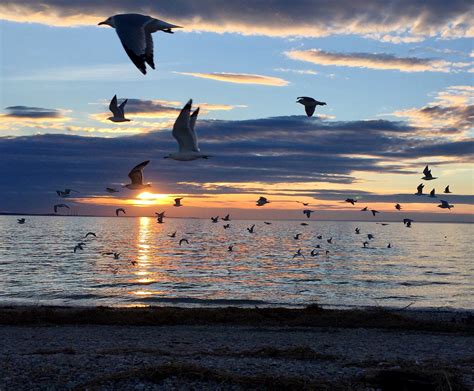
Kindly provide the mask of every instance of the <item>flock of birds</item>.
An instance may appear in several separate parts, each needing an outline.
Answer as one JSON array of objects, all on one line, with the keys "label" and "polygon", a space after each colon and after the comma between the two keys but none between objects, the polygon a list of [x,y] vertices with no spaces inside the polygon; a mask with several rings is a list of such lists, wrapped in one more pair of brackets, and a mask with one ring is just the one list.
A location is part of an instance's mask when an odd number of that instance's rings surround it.
[{"label": "flock of birds", "polygon": [[[110,17],[98,25],[108,25],[115,29],[125,51],[133,63],[143,74],[147,74],[147,65],[155,70],[152,33],[159,31],[172,34],[174,29],[182,27],[149,16],[137,14],[122,14]],[[207,159],[212,156],[201,152],[195,127],[199,112],[199,107],[193,111],[191,98],[181,110],[173,126],[172,134],[178,144],[178,151],[163,157],[178,161],[190,161],[198,159]],[[143,169],[151,162],[147,160],[133,167],[129,173],[130,183],[122,186],[130,190],[141,190],[151,187],[151,183],[144,183]],[[132,121],[125,116],[126,99],[119,104],[116,94],[110,102],[109,109],[113,115],[107,119],[115,123],[127,122]],[[323,106],[327,104],[310,97],[298,97],[296,102],[303,105],[307,116],[311,117],[314,113],[317,106]],[[225,222],[223,229],[230,229],[230,214],[222,218],[211,217],[212,223]],[[67,198],[78,191],[72,189],[56,190],[57,195],[62,199]],[[432,176],[430,168],[426,166],[424,170],[422,180],[430,181],[438,178]],[[263,207],[271,202],[266,197],[260,196],[256,202],[256,207]],[[71,209],[65,202],[53,205],[54,213],[58,213],[59,209]],[[86,245],[86,241],[81,241],[74,246],[73,252],[82,251]],[[442,199],[439,208],[452,210],[453,205]],[[310,255],[316,257],[322,249],[320,243],[311,250]],[[164,224],[165,211],[156,214],[157,223]],[[103,253],[103,255],[111,255],[115,259],[120,259],[121,252],[112,251]],[[363,248],[367,248],[374,235],[369,233],[363,244]],[[371,212],[374,217],[381,212],[374,209],[370,209],[366,206],[360,211]],[[183,196],[174,199],[174,207],[182,207]],[[303,209],[303,214],[309,219],[316,211],[309,209]],[[116,216],[125,215],[127,211],[123,208],[118,208],[114,211]],[[110,194],[117,193],[121,191],[113,187],[106,187],[105,191]],[[416,196],[422,196],[424,185],[422,182],[417,188]],[[96,239],[97,235],[93,232],[88,232],[83,239]],[[247,228],[248,234],[256,234],[255,223]],[[402,221],[406,227],[410,228],[413,220],[406,218]],[[300,248],[294,253],[293,258],[305,256]],[[344,201],[356,206],[358,199],[348,198]],[[182,238],[178,241],[180,246],[189,243],[188,238]],[[430,192],[429,197],[436,198],[435,188]],[[394,208],[400,212],[403,208],[398,202]],[[227,246],[229,252],[234,251],[234,243]],[[298,233],[292,238],[299,241],[302,234]],[[177,231],[167,235],[171,238],[176,238]],[[21,218],[17,222],[24,225],[27,219]],[[448,185],[443,192],[447,194],[451,193]],[[333,238],[326,238],[327,244],[332,244]],[[355,228],[355,234],[360,234],[360,228]],[[310,204],[296,201],[306,207]],[[327,255],[331,252],[326,248],[324,253]],[[318,234],[317,239],[322,240],[322,236]],[[273,223],[265,221],[264,224],[269,225]],[[391,248],[390,242],[386,247]],[[301,222],[303,226],[309,224]],[[137,261],[129,261],[133,264]]]}]

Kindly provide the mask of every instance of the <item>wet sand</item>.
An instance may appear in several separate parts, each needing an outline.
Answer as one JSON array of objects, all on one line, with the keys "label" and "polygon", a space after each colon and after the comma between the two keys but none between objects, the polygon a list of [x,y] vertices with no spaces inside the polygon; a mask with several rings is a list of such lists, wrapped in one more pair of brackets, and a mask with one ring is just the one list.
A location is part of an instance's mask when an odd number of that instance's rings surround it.
[{"label": "wet sand", "polygon": [[325,310],[317,307],[295,310],[286,309],[198,308],[194,309],[173,307],[126,309],[46,307],[2,307],[0,311],[0,390],[63,389],[136,390],[210,389],[221,390],[262,389],[401,389],[404,385],[408,389],[474,389],[474,333],[473,314],[464,312],[372,309],[356,310]]}]

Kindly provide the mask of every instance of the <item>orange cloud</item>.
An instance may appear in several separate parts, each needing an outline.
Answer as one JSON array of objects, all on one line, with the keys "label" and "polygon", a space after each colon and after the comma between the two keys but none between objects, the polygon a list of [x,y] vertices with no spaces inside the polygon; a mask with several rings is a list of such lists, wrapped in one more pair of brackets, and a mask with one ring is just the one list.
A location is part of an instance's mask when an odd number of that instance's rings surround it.
[{"label": "orange cloud", "polygon": [[254,74],[236,73],[205,73],[183,72],[175,72],[180,74],[194,77],[214,80],[232,83],[243,84],[251,84],[271,86],[279,86],[277,87],[285,86],[289,84],[289,82],[285,80],[280,78],[261,75]]}]

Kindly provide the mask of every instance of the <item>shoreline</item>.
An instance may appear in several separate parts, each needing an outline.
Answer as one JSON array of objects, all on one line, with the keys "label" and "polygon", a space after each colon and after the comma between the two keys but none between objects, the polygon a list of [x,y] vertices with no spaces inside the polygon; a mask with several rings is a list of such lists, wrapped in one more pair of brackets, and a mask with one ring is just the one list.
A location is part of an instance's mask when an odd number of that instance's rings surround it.
[{"label": "shoreline", "polygon": [[300,309],[278,308],[243,308],[231,307],[209,308],[157,307],[115,308],[109,307],[85,307],[0,306],[0,390],[66,389],[85,390],[165,390],[188,389],[233,390],[325,390],[410,389],[419,389],[427,385],[433,389],[468,390],[474,388],[474,375],[471,369],[474,362],[474,312],[440,311],[419,311],[408,308],[391,310],[380,308],[344,310],[326,309],[314,305]]}]

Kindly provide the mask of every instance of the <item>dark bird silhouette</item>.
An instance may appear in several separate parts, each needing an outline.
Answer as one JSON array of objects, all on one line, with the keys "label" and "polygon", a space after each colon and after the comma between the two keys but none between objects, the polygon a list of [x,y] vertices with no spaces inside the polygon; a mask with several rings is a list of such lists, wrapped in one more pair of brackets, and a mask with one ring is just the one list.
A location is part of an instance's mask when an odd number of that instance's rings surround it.
[{"label": "dark bird silhouette", "polygon": [[78,191],[71,189],[65,189],[64,191],[58,190],[56,190],[56,192],[59,197],[66,198],[70,196],[72,191],[73,192],[79,193]]},{"label": "dark bird silhouette", "polygon": [[296,257],[300,256],[304,258],[306,257],[301,253],[301,249],[298,249],[296,253],[294,254],[292,259],[294,259]]},{"label": "dark bird silhouette", "polygon": [[370,240],[374,239],[374,235],[372,234],[368,234],[367,236],[369,240]]},{"label": "dark bird silhouette", "polygon": [[254,224],[249,228],[247,228],[247,230],[248,232],[253,234],[254,232],[255,224]]},{"label": "dark bird silhouette", "polygon": [[317,238],[317,239],[321,240],[322,239],[322,235],[318,235]]},{"label": "dark bird silhouette", "polygon": [[327,238],[327,242],[330,244],[332,244],[333,237],[332,239],[332,237],[328,239]]},{"label": "dark bird silhouette", "polygon": [[447,185],[444,191],[445,194],[449,194],[452,193],[450,190],[449,186],[450,188],[449,184],[448,187]]},{"label": "dark bird silhouette", "polygon": [[365,241],[363,243],[363,247],[366,248],[369,244],[369,242]]},{"label": "dark bird silhouette", "polygon": [[233,249],[234,245],[229,245],[228,248],[228,252],[233,252]]},{"label": "dark bird silhouette", "polygon": [[88,236],[93,236],[95,238],[98,236],[93,232],[88,232],[85,236],[86,239]]},{"label": "dark bird silhouette", "polygon": [[355,228],[355,232],[356,234],[360,234],[360,228]]},{"label": "dark bird silhouette", "polygon": [[175,238],[176,237],[176,233],[178,232],[174,231],[172,234],[168,234],[169,237],[171,238]]},{"label": "dark bird silhouette", "polygon": [[301,104],[305,107],[305,111],[308,117],[310,117],[313,115],[316,108],[319,105],[323,106],[326,105],[326,102],[322,102],[318,101],[311,97],[298,97],[296,102]]},{"label": "dark bird silhouette", "polygon": [[162,224],[163,222],[163,220],[165,216],[165,211],[159,213],[155,213],[155,214],[157,217],[157,223]]},{"label": "dark bird silhouette", "polygon": [[411,223],[412,225],[413,220],[408,218],[404,218],[406,219],[403,219],[403,223],[405,224],[407,228],[411,228]]},{"label": "dark bird silhouette", "polygon": [[106,253],[102,253],[102,255],[113,255],[114,259],[117,260],[120,258],[121,253],[117,252],[104,252]]},{"label": "dark bird silhouette", "polygon": [[345,200],[345,202],[350,203],[353,205],[356,205],[354,204],[358,201],[350,198],[349,198]]},{"label": "dark bird silhouette", "polygon": [[417,189],[417,193],[414,194],[418,196],[424,195],[423,194],[424,183],[423,185],[422,183],[418,185]]},{"label": "dark bird silhouette", "polygon": [[375,210],[371,210],[371,211],[374,217],[377,213],[381,213],[379,211]]},{"label": "dark bird silhouette", "polygon": [[105,187],[107,188],[105,190],[109,193],[116,193],[120,191],[110,187]]},{"label": "dark bird silhouette", "polygon": [[117,217],[118,215],[119,217],[119,213],[122,212],[124,214],[126,214],[126,211],[122,208],[118,208],[118,210],[117,208],[115,212]]},{"label": "dark bird silhouette", "polygon": [[55,204],[53,208],[55,213],[57,213],[57,212],[59,208],[63,208],[70,209],[70,207],[68,205],[64,204]]},{"label": "dark bird silhouette", "polygon": [[302,204],[303,206],[307,206],[310,204],[308,203],[298,201],[295,202]]},{"label": "dark bird silhouette", "polygon": [[388,244],[387,248],[391,248],[392,247],[390,242],[389,244],[388,242]]},{"label": "dark bird silhouette", "polygon": [[84,244],[82,243],[80,243],[78,244],[74,247],[74,252],[75,254],[77,250],[81,250],[82,252]]},{"label": "dark bird silhouette", "polygon": [[299,240],[302,234],[300,233],[299,233],[295,235],[294,238],[295,240]]},{"label": "dark bird silhouette", "polygon": [[363,211],[368,211],[368,207],[367,206],[362,209],[360,210]]},{"label": "dark bird silhouette", "polygon": [[450,205],[448,201],[440,200],[441,204],[437,206],[442,209],[447,209],[452,210],[450,209],[454,207],[454,205]]},{"label": "dark bird silhouette", "polygon": [[299,224],[302,226],[308,226],[308,223],[303,223],[305,222]]},{"label": "dark bird silhouette", "polygon": [[307,218],[310,218],[311,217],[311,213],[315,212],[312,210],[305,210],[304,209],[303,214],[305,214]]},{"label": "dark bird silhouette", "polygon": [[230,224],[226,224],[224,225],[223,226],[224,229],[229,229],[230,228]]},{"label": "dark bird silhouette", "polygon": [[183,243],[189,244],[188,240],[184,238],[180,240],[179,243],[180,247]]},{"label": "dark bird silhouette", "polygon": [[25,218],[19,218],[21,219],[17,219],[18,224],[25,224],[26,220]]},{"label": "dark bird silhouette", "polygon": [[432,189],[429,195],[430,198],[436,198],[435,191],[435,189]]},{"label": "dark bird silhouette", "polygon": [[269,222],[264,221],[264,224],[269,225],[273,225],[271,224],[273,223]]},{"label": "dark bird silhouette", "polygon": [[402,209],[401,205],[397,203],[395,206],[395,210],[396,209],[400,211]]},{"label": "dark bird silhouette", "polygon": [[314,249],[311,251],[311,255],[312,257],[316,256],[319,256],[319,252]]},{"label": "dark bird silhouette", "polygon": [[215,216],[217,217],[211,217],[212,223],[218,223],[219,217],[220,216]]},{"label": "dark bird silhouette", "polygon": [[257,206],[265,206],[263,205],[267,204],[271,202],[266,199],[268,198],[262,197],[261,197],[257,200],[256,205]]},{"label": "dark bird silhouette", "polygon": [[230,221],[230,216],[228,213],[226,216],[221,219],[224,221]]},{"label": "dark bird silhouette", "polygon": [[184,198],[180,197],[182,198],[175,198],[174,201],[174,205],[172,206],[176,207],[180,207],[184,205],[181,204],[181,200]]},{"label": "dark bird silhouette", "polygon": [[433,177],[431,173],[431,171],[428,167],[428,164],[423,171],[424,177],[420,178],[427,181],[437,179],[437,177]]}]

